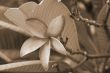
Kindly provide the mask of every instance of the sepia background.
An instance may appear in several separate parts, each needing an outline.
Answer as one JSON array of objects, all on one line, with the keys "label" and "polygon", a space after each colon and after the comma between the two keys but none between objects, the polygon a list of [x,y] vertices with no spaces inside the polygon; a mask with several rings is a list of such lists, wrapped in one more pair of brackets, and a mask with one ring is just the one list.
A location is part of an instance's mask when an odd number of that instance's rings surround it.
[{"label": "sepia background", "polygon": [[[109,50],[110,45],[109,43],[110,37],[109,39],[110,34],[109,29],[109,25],[107,29],[107,27],[97,27],[93,25],[88,25],[87,23],[80,21],[75,21],[76,25],[78,34],[79,43],[82,50],[86,51],[90,54],[104,54],[110,53],[110,48]],[[1,55],[6,56],[10,59],[9,60],[5,60],[2,58],[0,58],[0,64],[6,64],[10,62],[23,61],[28,60],[32,60],[39,59],[35,52],[38,52],[36,51],[34,52],[22,58],[21,58],[19,54],[20,48],[25,40],[29,38],[29,37],[26,36],[17,32],[12,31],[8,29],[1,27],[0,28],[0,49]],[[101,21],[97,20],[101,17],[98,18],[101,8],[102,9],[106,2],[106,0],[77,0],[78,4],[77,4],[82,17],[86,18],[90,20],[94,20],[100,23]],[[41,0],[0,0],[0,20],[7,22],[9,22],[5,17],[3,14],[7,9],[11,7],[15,8],[20,6],[22,4],[26,2],[33,1],[37,3],[40,3]],[[6,71],[19,71],[23,72],[27,71],[27,70],[31,72],[32,71],[36,72],[36,71],[40,72],[44,71],[39,64],[37,67],[36,65],[34,66],[20,67],[20,68],[8,70]],[[84,63],[90,66],[91,67],[87,67],[91,69],[94,68],[95,71],[102,70],[102,64],[104,64],[104,62],[107,62],[103,59],[97,59],[97,63],[98,62],[95,66],[94,63],[93,65],[94,61],[89,61],[86,63]],[[74,5],[74,0],[62,0],[63,3],[67,6],[70,11],[75,8]],[[82,66],[75,70],[74,71],[73,73],[93,73],[94,71],[93,72],[89,72],[88,69],[83,68],[83,65],[80,65]],[[61,72],[70,71],[71,71],[71,69],[70,67],[65,65],[66,64],[61,64],[59,67]],[[110,67],[109,62],[107,66],[107,67],[104,72],[105,73],[109,73],[109,69]],[[59,71],[56,68],[52,69],[51,67],[49,70],[51,72],[56,71],[54,72]],[[110,18],[108,18],[107,20],[106,18],[106,23],[110,24]],[[93,48],[97,49],[99,51],[96,53],[94,52]]]}]

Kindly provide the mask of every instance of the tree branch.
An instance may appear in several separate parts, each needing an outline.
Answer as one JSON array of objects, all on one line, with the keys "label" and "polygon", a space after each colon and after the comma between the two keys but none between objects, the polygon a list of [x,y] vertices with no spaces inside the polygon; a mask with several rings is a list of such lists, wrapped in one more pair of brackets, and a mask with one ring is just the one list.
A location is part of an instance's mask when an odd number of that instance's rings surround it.
[{"label": "tree branch", "polygon": [[71,17],[77,21],[81,21],[89,24],[89,25],[93,25],[97,27],[102,27],[103,25],[96,22],[97,21],[86,19],[88,18],[84,18],[79,14],[77,17],[72,14]]}]

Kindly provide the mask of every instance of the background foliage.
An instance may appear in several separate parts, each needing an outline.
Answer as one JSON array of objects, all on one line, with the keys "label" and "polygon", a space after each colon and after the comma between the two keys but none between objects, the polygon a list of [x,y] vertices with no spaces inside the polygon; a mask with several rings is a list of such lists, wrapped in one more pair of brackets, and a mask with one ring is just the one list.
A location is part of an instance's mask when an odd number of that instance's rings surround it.
[{"label": "background foliage", "polygon": [[[73,16],[72,16],[75,21],[78,33],[78,37],[80,46],[82,50],[87,52],[87,54],[86,56],[91,60],[88,60],[84,63],[77,67],[79,68],[75,69],[71,69],[72,67],[70,62],[70,67],[65,68],[68,70],[66,71],[71,71],[74,73],[109,73],[108,70],[109,72],[110,67],[109,63],[110,61],[108,57],[109,57],[110,50],[110,46],[109,42],[110,38],[109,39],[110,33],[110,8],[109,3],[106,3],[106,0],[76,0],[77,2],[77,7],[75,4],[75,0],[62,0],[62,1],[68,8],[71,12],[72,13],[73,11]],[[0,51],[8,57],[12,61],[21,60],[27,60],[38,59],[38,57],[33,57],[33,55],[37,55],[34,53],[27,55],[25,58],[21,59],[19,56],[19,52],[20,48],[23,43],[28,37],[24,35],[10,30],[2,27],[0,29],[0,49],[1,47]],[[7,20],[6,20],[3,14],[6,10],[7,8],[12,7],[17,7],[26,2],[30,1],[34,1],[37,3],[38,3],[42,0],[0,0],[0,20],[2,20],[6,22],[10,22]],[[60,68],[64,65],[59,65],[57,70],[60,71],[65,71],[64,68]],[[4,60],[4,58],[1,58],[1,64],[6,63],[7,63],[7,60]],[[80,13],[80,15],[78,15],[77,8]],[[80,16],[84,18],[81,19]],[[84,19],[86,18],[90,20],[88,20]],[[81,20],[77,20],[78,19],[79,19]],[[9,59],[8,61],[10,61]]]}]

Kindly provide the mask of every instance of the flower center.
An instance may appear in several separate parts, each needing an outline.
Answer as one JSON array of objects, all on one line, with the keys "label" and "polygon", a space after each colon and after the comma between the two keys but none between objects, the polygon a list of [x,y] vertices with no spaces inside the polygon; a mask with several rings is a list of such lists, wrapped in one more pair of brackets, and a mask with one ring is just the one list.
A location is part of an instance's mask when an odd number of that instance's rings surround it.
[{"label": "flower center", "polygon": [[25,21],[37,21],[43,24],[44,24],[47,28],[46,23],[39,19],[35,18],[30,18]]},{"label": "flower center", "polygon": [[26,22],[28,29],[33,35],[34,36],[41,38],[47,37],[46,36],[47,27],[46,24],[44,22],[38,19],[34,18],[29,18],[31,19],[27,19]]}]

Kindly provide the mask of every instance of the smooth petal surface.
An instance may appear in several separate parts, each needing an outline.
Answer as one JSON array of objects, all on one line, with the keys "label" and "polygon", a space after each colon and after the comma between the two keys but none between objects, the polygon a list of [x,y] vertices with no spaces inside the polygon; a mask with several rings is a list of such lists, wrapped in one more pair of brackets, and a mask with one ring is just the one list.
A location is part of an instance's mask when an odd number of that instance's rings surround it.
[{"label": "smooth petal surface", "polygon": [[61,54],[66,55],[67,52],[62,43],[57,39],[53,37],[51,37],[52,48],[56,51]]},{"label": "smooth petal surface", "polygon": [[48,66],[50,54],[50,47],[51,49],[50,45],[50,41],[48,42],[42,47],[41,46],[39,54],[40,60],[42,65],[46,71],[48,70]]},{"label": "smooth petal surface", "polygon": [[50,36],[58,36],[60,34],[64,27],[64,20],[63,16],[59,16],[55,18],[50,22],[50,23],[47,30],[47,35]]},{"label": "smooth petal surface", "polygon": [[44,5],[53,4],[55,2],[59,2],[59,0],[42,0],[40,3],[40,5]]},{"label": "smooth petal surface", "polygon": [[26,17],[22,12],[23,11],[21,11],[17,8],[11,8],[7,10],[4,14],[8,19],[18,26],[22,28],[24,28],[22,29],[26,31],[24,32],[29,32],[27,33],[31,34],[26,28],[26,23],[25,22],[27,18]]},{"label": "smooth petal surface", "polygon": [[45,36],[47,30],[47,26],[43,23],[40,21],[36,19],[30,19],[26,21],[27,27],[27,28],[33,35],[38,37],[41,38],[46,38],[46,34]]},{"label": "smooth petal surface", "polygon": [[38,5],[36,4],[38,3],[32,2],[29,2],[25,3],[18,8],[29,18],[33,18],[34,16],[33,17],[35,9]]},{"label": "smooth petal surface", "polygon": [[[35,13],[35,15],[34,16],[38,19],[42,20],[46,25],[47,23],[47,28],[52,20],[53,19],[58,16],[61,15],[65,16],[64,17],[64,19],[65,21],[64,20],[65,25],[63,30],[61,34],[64,39],[67,38],[69,38],[66,46],[70,49],[68,50],[75,51],[76,51],[80,49],[77,35],[76,25],[74,21],[70,16],[71,14],[67,7],[61,2],[55,1],[57,0],[43,0],[40,4],[38,8],[36,8]],[[45,3],[43,2],[45,1]]]},{"label": "smooth petal surface", "polygon": [[26,16],[17,8],[12,8],[8,9],[5,13],[5,16],[11,21],[17,25],[20,26],[21,25],[25,25]]},{"label": "smooth petal surface", "polygon": [[46,43],[48,41],[45,39],[39,39],[35,37],[31,37],[33,38],[29,38],[29,39],[25,41],[21,48],[20,55],[22,58],[25,54],[26,55],[36,50]]},{"label": "smooth petal surface", "polygon": [[61,0],[58,0],[58,2],[61,2]]},{"label": "smooth petal surface", "polygon": [[28,2],[24,4],[19,7],[20,10],[26,15],[28,19],[26,21],[27,26],[26,27],[33,35],[38,37],[41,38],[46,38],[45,36],[46,30],[47,32],[47,28],[45,24],[46,23],[44,23],[40,20],[34,17],[34,15],[36,12],[35,11],[37,7],[38,9],[39,5],[37,3],[33,2]]}]

